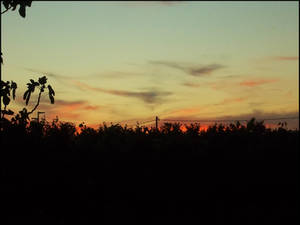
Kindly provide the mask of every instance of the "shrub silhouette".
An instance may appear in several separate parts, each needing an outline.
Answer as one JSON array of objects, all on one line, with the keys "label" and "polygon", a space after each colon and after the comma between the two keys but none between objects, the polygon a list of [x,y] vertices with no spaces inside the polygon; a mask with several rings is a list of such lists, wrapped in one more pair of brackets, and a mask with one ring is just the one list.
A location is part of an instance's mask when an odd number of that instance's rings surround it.
[{"label": "shrub silhouette", "polygon": [[287,129],[280,125],[275,129],[267,129],[262,122],[251,119],[245,126],[239,123],[211,125],[207,130],[200,130],[200,124],[185,125],[186,131],[182,132],[181,124],[165,124],[159,129],[143,127],[130,128],[116,124],[103,124],[97,129],[89,128],[83,123],[78,133],[74,124],[58,121],[50,123],[24,120],[24,124],[14,121],[8,121],[1,134],[2,149],[0,154],[1,178],[3,185],[1,205],[3,215],[0,219],[2,224],[100,224],[200,224],[240,224],[244,223],[259,224],[296,224],[298,216],[298,205],[295,197],[298,193],[297,173],[299,141],[299,131]]}]

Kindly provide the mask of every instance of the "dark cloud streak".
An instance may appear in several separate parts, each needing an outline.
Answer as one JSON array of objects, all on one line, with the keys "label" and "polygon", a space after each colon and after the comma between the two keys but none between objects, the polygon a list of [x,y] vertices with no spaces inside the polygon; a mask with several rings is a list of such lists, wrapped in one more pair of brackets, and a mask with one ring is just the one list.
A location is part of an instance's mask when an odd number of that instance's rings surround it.
[{"label": "dark cloud streak", "polygon": [[46,75],[53,78],[60,79],[69,79],[73,77],[70,77],[54,73],[50,72],[43,71],[35,69],[29,68],[24,68],[28,71],[36,73],[40,73],[42,75]]},{"label": "dark cloud streak", "polygon": [[150,91],[136,92],[131,91],[117,90],[94,87],[91,86],[81,82],[76,81],[72,83],[81,90],[90,90],[98,92],[106,93],[118,96],[129,97],[137,98],[149,104],[159,103],[162,102],[163,98],[168,96],[172,94],[171,92],[160,91],[154,90]]},{"label": "dark cloud streak", "polygon": [[216,70],[226,67],[220,64],[201,65],[195,66],[185,66],[175,62],[161,61],[149,61],[150,64],[157,65],[161,65],[180,70],[190,75],[198,77],[206,75],[209,75]]}]

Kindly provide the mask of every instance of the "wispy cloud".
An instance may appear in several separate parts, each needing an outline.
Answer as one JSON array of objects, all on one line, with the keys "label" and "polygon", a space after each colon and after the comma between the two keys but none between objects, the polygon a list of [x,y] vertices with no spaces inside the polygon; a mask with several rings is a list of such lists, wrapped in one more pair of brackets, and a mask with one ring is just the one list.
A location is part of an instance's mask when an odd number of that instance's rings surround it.
[{"label": "wispy cloud", "polygon": [[229,85],[227,84],[233,85],[236,81],[238,79],[242,76],[240,75],[224,75],[226,76],[221,76],[215,77],[220,80],[214,81],[201,81],[201,83],[197,82],[188,82],[190,81],[184,82],[181,84],[184,86],[193,88],[206,87],[210,87],[217,90],[220,86],[221,89]]},{"label": "wispy cloud", "polygon": [[[108,108],[105,106],[93,105],[88,101],[84,100],[66,101],[68,100],[55,99],[55,103],[50,105],[50,101],[49,101],[47,96],[44,96],[45,99],[41,101],[37,111],[42,111],[46,112],[47,119],[48,118],[55,118],[56,115],[64,119],[71,120],[77,120],[84,116],[85,114],[89,112],[93,112],[93,113],[103,109]],[[25,106],[24,102],[21,98],[17,98],[15,102],[18,106],[19,110],[14,111],[16,112],[18,111]],[[31,110],[36,103],[33,98],[30,103],[26,108]],[[35,111],[32,116],[36,116],[36,112]]]},{"label": "wispy cloud", "polygon": [[180,116],[187,116],[197,114],[201,111],[202,111],[202,107],[190,107],[188,108],[184,108],[172,111],[168,113],[168,114]]},{"label": "wispy cloud", "polygon": [[55,79],[61,83],[67,86],[70,86],[70,79],[75,79],[75,77],[73,76],[67,76],[57,73],[50,72],[42,70],[31,68],[22,68],[24,69],[31,72],[40,74],[38,75],[41,76],[47,76],[47,78],[51,78]]},{"label": "wispy cloud", "polygon": [[67,76],[66,76],[59,74],[51,72],[44,71],[36,69],[30,68],[23,68],[26,70],[31,72],[38,73],[42,75],[46,75],[46,76],[58,79],[69,79],[73,77]]},{"label": "wispy cloud", "polygon": [[199,76],[203,75],[210,74],[214,71],[220,69],[224,67],[225,66],[223,66],[219,64],[210,64],[212,65],[201,66],[193,68],[189,68],[188,67],[187,72],[194,76]]},{"label": "wispy cloud", "polygon": [[107,89],[98,87],[94,87],[79,81],[73,81],[73,84],[79,88],[81,90],[89,90],[99,92],[106,93],[118,96],[128,97],[137,98],[145,102],[150,104],[162,102],[163,98],[168,96],[172,94],[171,92],[159,91],[155,90],[149,91],[142,91],[138,92],[119,90]]},{"label": "wispy cloud", "polygon": [[244,101],[245,101],[246,98],[242,98],[241,97],[237,98],[231,98],[225,99],[222,101],[218,103],[214,104],[215,105],[225,105],[235,103],[240,103]]},{"label": "wispy cloud", "polygon": [[184,86],[190,87],[194,88],[197,88],[201,86],[199,83],[185,82],[181,84]]},{"label": "wispy cloud", "polygon": [[201,106],[197,106],[185,108],[180,109],[169,112],[168,114],[175,114],[179,116],[184,116],[193,115],[197,114],[202,113],[208,110],[208,109],[212,110],[212,107],[215,108],[215,106],[225,105],[232,104],[240,103],[245,101],[246,99],[246,97],[240,97],[236,98],[228,98],[221,101],[217,103],[213,104],[206,104]]},{"label": "wispy cloud", "polygon": [[87,111],[95,111],[100,109],[102,108],[98,105],[92,105],[88,102],[90,101],[81,100],[75,101],[55,100],[55,104],[53,105],[52,105],[45,101],[40,104],[40,108],[43,110],[49,111],[58,111],[63,113],[68,112]]},{"label": "wispy cloud", "polygon": [[30,68],[23,68],[26,70],[31,72],[38,73],[42,75],[45,75],[49,77],[61,80],[80,79],[95,79],[99,78],[104,79],[102,78],[109,79],[119,79],[126,78],[134,76],[138,76],[142,74],[140,73],[134,72],[114,71],[100,73],[96,73],[87,75],[77,76],[68,75],[68,76],[57,73],[36,69]]},{"label": "wispy cloud", "polygon": [[86,113],[91,112],[95,112],[102,109],[104,107],[97,105],[91,105],[88,101],[82,100],[74,101],[56,100],[55,104],[51,105],[46,103],[41,104],[40,109],[46,111],[47,113],[47,117],[53,118],[57,115],[64,119],[71,120],[79,120],[84,118]]},{"label": "wispy cloud", "polygon": [[252,87],[266,84],[276,82],[279,80],[277,79],[256,79],[252,80],[248,80],[240,82],[239,85],[242,86]]},{"label": "wispy cloud", "polygon": [[161,61],[149,61],[150,64],[157,65],[161,65],[176,69],[180,70],[190,75],[198,77],[206,75],[210,75],[213,72],[226,66],[219,64],[200,65],[192,66],[188,66],[180,64],[175,62]]},{"label": "wispy cloud", "polygon": [[100,106],[94,105],[90,105],[90,103],[89,102],[84,100],[76,101],[71,101],[57,100],[56,102],[56,106],[61,108],[61,109],[65,111],[80,110],[87,110],[92,111],[97,110],[101,107]]}]

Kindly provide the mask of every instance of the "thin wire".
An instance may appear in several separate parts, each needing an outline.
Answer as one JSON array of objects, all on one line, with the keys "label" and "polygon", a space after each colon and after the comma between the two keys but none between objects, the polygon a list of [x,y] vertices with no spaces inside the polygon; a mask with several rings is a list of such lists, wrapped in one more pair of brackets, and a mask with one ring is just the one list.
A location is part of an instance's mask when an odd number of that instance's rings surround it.
[{"label": "thin wire", "polygon": [[[241,121],[246,121],[246,122],[250,120],[242,119],[236,119],[220,120],[183,120],[177,119],[179,120],[173,119],[161,119],[161,121],[172,121],[189,122],[224,122]],[[299,119],[299,117],[284,117],[282,118],[275,118],[259,119],[255,119],[258,120],[282,120],[295,119]]]},{"label": "thin wire", "polygon": [[150,122],[154,122],[156,120],[149,120],[151,121],[146,121],[139,123],[140,125],[145,124]]},{"label": "thin wire", "polygon": [[[163,119],[160,121],[173,121],[188,122],[222,122],[237,121],[235,120],[175,120]],[[236,120],[239,121],[248,121],[246,120]]]},{"label": "thin wire", "polygon": [[145,123],[150,122],[155,120],[151,120],[145,121],[140,123],[137,119],[132,119],[128,120],[124,120],[116,123],[120,123],[118,124],[123,123],[127,123],[125,122],[129,123],[133,123],[136,122],[140,124],[143,123]]},{"label": "thin wire", "polygon": [[[242,121],[246,122],[250,120],[244,119],[236,119],[218,120],[193,120],[169,119],[160,119],[160,121],[179,122],[227,122],[238,121],[242,122]],[[126,123],[126,122],[130,124],[131,123],[135,122],[139,124],[140,125],[142,125],[148,123],[156,121],[154,120],[143,121],[141,122],[135,120],[137,119],[132,119],[130,120],[126,120],[118,122],[117,124]],[[267,121],[274,120],[284,120],[299,119],[299,117],[284,117],[280,118],[271,118],[261,119],[257,119],[255,120],[260,121],[265,120],[263,121],[269,120]]]}]

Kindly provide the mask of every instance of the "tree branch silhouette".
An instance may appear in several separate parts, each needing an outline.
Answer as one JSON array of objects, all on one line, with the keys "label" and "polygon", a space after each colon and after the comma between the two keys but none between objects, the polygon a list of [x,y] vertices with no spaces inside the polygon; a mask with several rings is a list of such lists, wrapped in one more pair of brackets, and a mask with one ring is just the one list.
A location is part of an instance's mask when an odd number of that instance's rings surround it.
[{"label": "tree branch silhouette", "polygon": [[3,14],[8,11],[8,10],[12,8],[12,6],[11,6],[2,12],[0,13]]},{"label": "tree branch silhouette", "polygon": [[38,100],[34,108],[29,112],[28,111],[28,115],[32,114],[37,108],[39,105],[42,91],[42,90],[41,88],[38,96]]},{"label": "tree branch silhouette", "polygon": [[[30,83],[27,83],[28,88],[25,92],[23,96],[23,101],[24,99],[27,106],[30,99],[31,94],[31,92],[32,94],[37,86],[40,90],[37,102],[33,109],[29,112],[27,112],[27,116],[31,114],[36,110],[39,105],[42,92],[44,92],[44,91],[46,87],[47,80],[46,76],[45,76],[38,78],[38,82],[37,82],[32,79],[30,79]],[[48,87],[49,97],[51,104],[54,104],[54,99],[55,93],[50,84]]]}]

